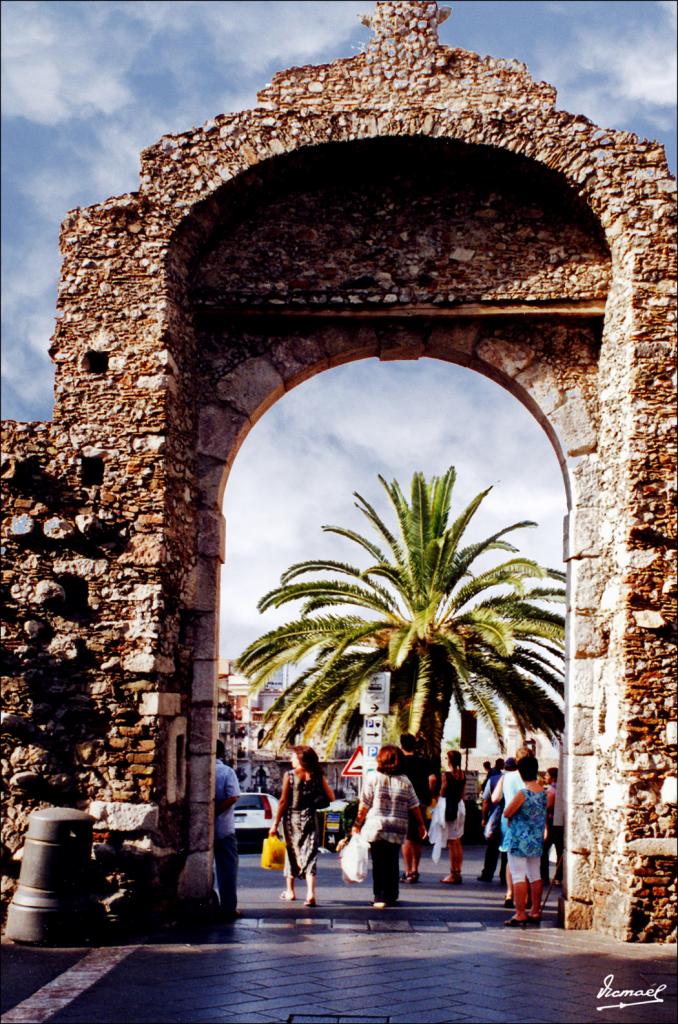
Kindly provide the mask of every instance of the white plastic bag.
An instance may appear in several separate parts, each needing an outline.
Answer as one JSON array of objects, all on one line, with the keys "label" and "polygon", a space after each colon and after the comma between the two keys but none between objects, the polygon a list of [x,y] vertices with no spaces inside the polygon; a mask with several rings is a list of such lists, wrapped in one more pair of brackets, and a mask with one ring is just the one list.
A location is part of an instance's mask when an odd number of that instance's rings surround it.
[{"label": "white plastic bag", "polygon": [[362,827],[360,835],[363,840],[368,844],[372,843],[379,837],[380,829],[379,821],[371,808],[367,814]]},{"label": "white plastic bag", "polygon": [[484,829],[484,836],[486,840],[489,840],[496,832],[500,830],[501,826],[502,806],[499,804],[494,807]]},{"label": "white plastic bag", "polygon": [[347,845],[340,854],[340,861],[343,881],[349,884],[361,883],[365,881],[368,872],[369,846],[360,834],[354,834]]},{"label": "white plastic bag", "polygon": [[445,818],[445,812],[446,802],[444,797],[440,797],[432,813],[430,824],[428,829],[429,839],[432,845],[432,861],[437,864],[440,859],[442,850],[447,842],[447,824]]}]

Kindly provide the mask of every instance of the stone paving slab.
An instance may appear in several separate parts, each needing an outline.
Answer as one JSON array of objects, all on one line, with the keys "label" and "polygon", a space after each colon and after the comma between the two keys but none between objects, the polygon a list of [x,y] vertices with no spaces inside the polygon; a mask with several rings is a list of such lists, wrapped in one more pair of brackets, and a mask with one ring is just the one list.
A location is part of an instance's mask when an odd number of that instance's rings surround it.
[{"label": "stone paving slab", "polygon": [[333,919],[332,927],[334,931],[364,932],[367,930],[365,922],[349,919]]},{"label": "stone paving slab", "polygon": [[323,1024],[323,1022],[329,1022],[329,1024],[389,1024],[390,1016],[345,1015],[293,1014],[289,1019],[288,1024]]},{"label": "stone paving slab", "polygon": [[412,928],[410,922],[401,920],[374,919],[368,919],[368,925],[370,932],[412,932]]}]

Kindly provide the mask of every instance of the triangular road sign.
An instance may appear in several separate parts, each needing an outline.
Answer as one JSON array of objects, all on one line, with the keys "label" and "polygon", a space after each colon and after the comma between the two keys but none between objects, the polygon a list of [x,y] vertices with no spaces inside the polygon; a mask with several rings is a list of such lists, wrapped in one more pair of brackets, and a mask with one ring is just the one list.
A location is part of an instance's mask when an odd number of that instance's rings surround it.
[{"label": "triangular road sign", "polygon": [[363,773],[363,753],[362,746],[358,746],[349,759],[341,773],[342,777],[360,777]]}]

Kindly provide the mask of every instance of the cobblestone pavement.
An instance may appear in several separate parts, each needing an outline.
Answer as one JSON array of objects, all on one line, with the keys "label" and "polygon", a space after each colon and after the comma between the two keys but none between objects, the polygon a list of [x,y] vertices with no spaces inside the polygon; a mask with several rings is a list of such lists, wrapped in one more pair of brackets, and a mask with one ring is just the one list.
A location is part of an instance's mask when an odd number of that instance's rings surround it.
[{"label": "cobblestone pavement", "polygon": [[[255,1021],[300,1024],[471,1022],[606,1024],[674,1021],[676,1016],[675,947],[630,945],[582,932],[564,932],[556,927],[553,896],[541,928],[506,929],[501,887],[478,884],[481,850],[468,850],[463,887],[440,886],[441,865],[426,864],[420,885],[405,888],[400,909],[376,913],[368,904],[369,886],[342,887],[335,858],[322,859],[319,877],[320,907],[309,911],[299,904],[279,904],[280,876],[260,871],[253,856],[241,857],[241,902],[245,915],[235,926],[170,927],[129,945],[89,950],[52,951],[6,945],[2,948],[6,967],[3,1022],[14,1024],[48,1021],[52,1024],[137,1022],[141,1024],[248,1024]],[[600,994],[610,974],[609,991],[629,990],[633,995]]]}]

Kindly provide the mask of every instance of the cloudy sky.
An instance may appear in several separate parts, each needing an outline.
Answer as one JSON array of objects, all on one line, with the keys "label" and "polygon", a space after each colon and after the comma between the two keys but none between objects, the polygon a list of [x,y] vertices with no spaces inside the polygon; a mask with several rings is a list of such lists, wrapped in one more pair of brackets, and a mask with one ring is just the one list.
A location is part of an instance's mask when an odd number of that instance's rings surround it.
[{"label": "cloudy sky", "polygon": [[[372,5],[368,2],[181,2],[89,2],[5,0],[2,7],[3,109],[3,417],[27,420],[51,417],[52,373],[48,356],[59,264],[58,226],[67,210],[137,188],[138,152],[166,132],[183,131],[219,113],[254,106],[256,92],[276,71],[295,64],[319,63],[358,52],[370,35],[356,17]],[[415,469],[437,474],[453,463],[459,472],[458,501],[466,500],[489,483],[495,485],[476,530],[480,535],[515,519],[535,518],[541,527],[524,535],[522,549],[549,565],[561,564],[564,493],[558,466],[545,436],[526,410],[496,385],[467,370],[431,362],[382,364],[370,360],[322,374],[285,396],[253,429],[240,452],[227,489],[228,559],[222,594],[222,655],[232,657],[280,616],[259,617],[255,603],[291,561],[321,553],[342,557],[348,553],[319,530],[322,523],[357,523],[351,495],[354,489],[378,501],[377,473],[406,482]],[[561,108],[584,113],[601,126],[630,130],[662,141],[675,168],[675,1],[633,2],[460,2],[441,29],[441,41],[485,54],[524,59],[534,76],[557,86]]]}]

